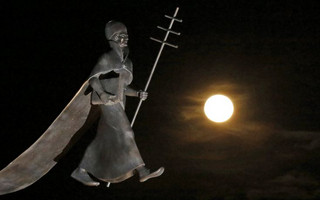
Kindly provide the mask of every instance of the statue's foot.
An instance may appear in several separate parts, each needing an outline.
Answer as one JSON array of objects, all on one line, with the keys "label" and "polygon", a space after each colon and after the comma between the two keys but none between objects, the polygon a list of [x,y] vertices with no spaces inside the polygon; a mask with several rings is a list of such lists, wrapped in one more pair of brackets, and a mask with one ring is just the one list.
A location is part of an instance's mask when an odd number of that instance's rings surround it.
[{"label": "statue's foot", "polygon": [[75,169],[71,175],[71,177],[87,186],[96,186],[100,185],[100,183],[93,180],[92,179],[89,175],[85,169],[77,167],[79,168]]},{"label": "statue's foot", "polygon": [[154,178],[159,176],[163,174],[164,170],[164,167],[160,167],[157,171],[151,173],[150,174],[149,169],[147,173],[140,174],[140,182],[144,182],[151,178]]}]

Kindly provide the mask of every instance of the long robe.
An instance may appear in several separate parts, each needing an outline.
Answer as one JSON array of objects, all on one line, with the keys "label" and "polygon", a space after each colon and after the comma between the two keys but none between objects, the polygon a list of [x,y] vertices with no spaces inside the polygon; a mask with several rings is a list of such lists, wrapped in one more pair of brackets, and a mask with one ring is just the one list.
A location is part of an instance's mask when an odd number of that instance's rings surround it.
[{"label": "long robe", "polygon": [[86,169],[90,173],[97,178],[104,181],[114,183],[122,181],[132,176],[136,168],[144,166],[144,164],[134,139],[134,134],[124,111],[125,105],[125,97],[124,92],[132,80],[132,65],[130,60],[121,61],[121,59],[113,50],[110,53],[103,56],[98,64],[93,71],[94,75],[96,71],[110,71],[110,74],[104,74],[99,76],[99,79],[105,91],[109,93],[113,94],[117,97],[115,101],[111,101],[106,104],[102,103],[95,92],[92,93],[92,102],[100,106],[101,112],[100,120],[98,125],[96,137],[88,147],[80,164],[79,167]]}]

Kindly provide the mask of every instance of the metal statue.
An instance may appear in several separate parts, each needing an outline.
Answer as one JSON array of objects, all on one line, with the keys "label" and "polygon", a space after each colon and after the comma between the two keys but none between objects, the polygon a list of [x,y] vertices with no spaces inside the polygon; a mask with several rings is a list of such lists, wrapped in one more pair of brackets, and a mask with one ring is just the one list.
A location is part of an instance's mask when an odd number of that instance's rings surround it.
[{"label": "metal statue", "polygon": [[115,183],[120,182],[132,176],[137,171],[140,177],[141,182],[145,181],[150,178],[159,176],[165,171],[163,167],[152,173],[146,168],[138,149],[134,139],[134,134],[124,111],[125,107],[125,96],[137,96],[144,100],[148,97],[148,92],[137,91],[129,87],[133,78],[132,73],[132,63],[128,57],[129,51],[127,44],[128,40],[127,28],[120,22],[110,21],[106,26],[106,36],[112,49],[111,51],[103,55],[92,72],[89,81],[90,86],[93,90],[91,94],[91,103],[100,107],[101,111],[101,115],[98,126],[96,137],[88,147],[78,168],[72,173],[72,177],[86,185],[93,186],[99,185],[99,182],[92,180],[88,173],[105,182]]},{"label": "metal statue", "polygon": [[[132,126],[142,102],[148,98],[147,89],[164,45],[175,46],[166,42],[169,33],[180,34],[170,30],[174,21],[182,21],[175,18],[178,11],[178,7],[173,17],[165,16],[171,19],[171,23],[168,29],[157,27],[167,32],[164,41],[150,38],[163,44],[162,45],[144,91],[139,91],[135,90],[129,86],[133,79],[132,68],[132,62],[128,57],[129,53],[128,42],[128,35],[126,27],[123,23],[115,21],[111,21],[106,24],[105,33],[110,45],[111,50],[101,56],[86,82],[82,86],[70,102],[38,140],[6,167],[0,171],[0,195],[14,192],[26,188],[38,180],[52,169],[63,155],[64,155],[78,136],[85,131],[100,117],[98,122],[97,133],[93,141],[89,144],[79,165],[72,173],[71,177],[84,184],[90,186],[98,186],[101,182],[107,182],[108,188],[111,183],[117,183],[127,179],[135,174],[139,175],[140,183],[152,178],[160,176],[164,171],[163,166],[153,172],[146,168],[135,141]],[[131,125],[125,113],[126,96],[131,96],[140,98],[139,105]],[[95,181],[90,177],[95,177]]]},{"label": "metal statue", "polygon": [[115,183],[123,181],[138,172],[141,183],[151,178],[159,176],[165,171],[163,167],[151,173],[145,166],[134,139],[134,134],[126,115],[124,111],[126,96],[136,96],[143,100],[147,99],[148,93],[141,91],[137,91],[128,86],[133,79],[132,70],[132,62],[128,57],[129,51],[127,30],[124,24],[114,21],[109,21],[106,26],[106,35],[112,50],[102,56],[92,71],[89,78],[82,86],[75,96],[40,138],[30,147],[0,172],[0,195],[18,191],[34,183],[49,171],[58,161],[65,152],[68,146],[75,136],[87,128],[100,116],[95,139],[89,145],[79,166],[71,175],[75,179],[88,186],[98,186],[100,182],[92,180],[88,173],[93,174],[98,180],[111,183]]}]

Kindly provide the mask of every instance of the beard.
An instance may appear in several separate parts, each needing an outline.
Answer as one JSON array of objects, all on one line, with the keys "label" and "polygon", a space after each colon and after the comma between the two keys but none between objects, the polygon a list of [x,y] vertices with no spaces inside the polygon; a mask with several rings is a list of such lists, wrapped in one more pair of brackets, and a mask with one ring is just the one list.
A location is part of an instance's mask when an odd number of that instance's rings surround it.
[{"label": "beard", "polygon": [[125,59],[127,58],[129,54],[129,50],[128,46],[121,48],[123,57],[123,60],[127,60]]},{"label": "beard", "polygon": [[117,52],[118,52],[119,55],[122,55],[122,60],[125,61],[129,54],[129,47],[127,46],[123,47],[119,47],[121,46],[116,42],[114,41],[110,41],[109,43],[111,48],[115,50]]}]

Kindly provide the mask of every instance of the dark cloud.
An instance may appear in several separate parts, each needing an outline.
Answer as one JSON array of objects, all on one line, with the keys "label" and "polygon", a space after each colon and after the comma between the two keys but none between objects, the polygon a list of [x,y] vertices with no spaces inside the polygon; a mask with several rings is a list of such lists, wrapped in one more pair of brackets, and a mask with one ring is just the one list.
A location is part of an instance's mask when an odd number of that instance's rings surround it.
[{"label": "dark cloud", "polygon": [[309,174],[301,172],[293,171],[268,181],[262,182],[259,189],[255,189],[249,190],[247,195],[248,199],[252,200],[263,199],[317,199],[320,197],[320,191],[319,187],[320,182]]},{"label": "dark cloud", "polygon": [[[173,137],[172,150],[174,154],[168,154],[167,157],[171,158],[171,163],[179,172],[188,174],[191,170],[193,174],[207,174],[207,177],[190,176],[186,182],[201,182],[203,188],[218,187],[217,183],[238,189],[231,190],[229,194],[239,195],[239,188],[242,188],[242,194],[246,194],[249,199],[263,199],[263,197],[270,199],[315,199],[319,193],[319,172],[320,162],[315,161],[319,147],[319,136],[320,132],[304,131],[292,131],[280,129],[272,124],[262,122],[258,120],[248,120],[253,113],[239,114],[235,113],[234,118],[224,124],[216,124],[208,120],[205,116],[203,110],[203,105],[205,101],[205,95],[198,97],[191,94],[185,97],[184,102],[189,102],[184,105],[180,105],[175,114],[177,120],[174,125],[180,124],[180,126],[174,126],[162,127],[161,131],[165,132]],[[246,108],[249,96],[244,93],[237,93],[237,87],[242,87],[231,84],[224,84],[220,85],[212,86],[210,91],[218,91],[221,89],[232,96],[239,97],[234,100],[239,107],[236,111],[240,112]],[[205,180],[210,176],[212,181]],[[221,186],[220,191],[225,189]]]}]

